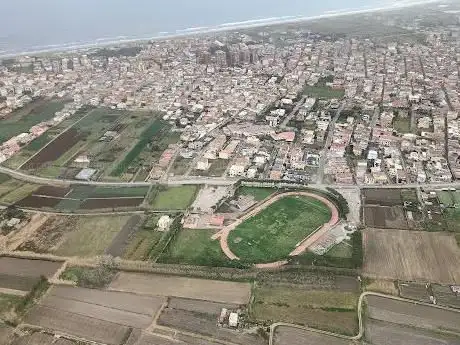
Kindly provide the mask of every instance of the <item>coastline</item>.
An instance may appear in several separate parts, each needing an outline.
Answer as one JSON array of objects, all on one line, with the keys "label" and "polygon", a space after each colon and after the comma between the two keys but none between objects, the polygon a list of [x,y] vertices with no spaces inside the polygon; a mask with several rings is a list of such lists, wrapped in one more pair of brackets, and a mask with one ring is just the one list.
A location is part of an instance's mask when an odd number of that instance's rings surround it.
[{"label": "coastline", "polygon": [[215,26],[180,29],[173,32],[160,32],[155,35],[140,37],[119,36],[111,38],[101,38],[88,42],[71,42],[63,44],[58,44],[39,47],[32,47],[31,50],[17,52],[0,51],[0,59],[14,58],[22,56],[37,55],[51,53],[66,53],[120,45],[132,44],[151,41],[155,41],[168,40],[200,35],[261,27],[300,23],[318,20],[378,12],[388,11],[443,2],[443,0],[420,0],[416,1],[402,2],[391,4],[385,7],[354,9],[349,9],[326,12],[320,15],[312,16],[286,16],[249,20],[232,23],[225,23]]}]

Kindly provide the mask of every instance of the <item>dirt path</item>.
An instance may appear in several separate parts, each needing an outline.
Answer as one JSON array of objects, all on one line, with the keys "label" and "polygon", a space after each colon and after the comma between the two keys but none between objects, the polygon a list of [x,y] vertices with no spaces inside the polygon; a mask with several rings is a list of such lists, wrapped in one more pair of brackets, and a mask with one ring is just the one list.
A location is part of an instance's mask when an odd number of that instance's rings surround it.
[{"label": "dirt path", "polygon": [[49,216],[44,214],[35,214],[31,216],[31,221],[22,228],[15,231],[8,236],[7,237],[5,243],[6,249],[9,251],[14,251],[23,243],[33,236],[36,231],[48,220]]},{"label": "dirt path", "polygon": [[[276,195],[264,201],[259,205],[231,224],[224,228],[219,232],[212,236],[212,239],[220,239],[220,245],[222,250],[229,259],[233,260],[237,260],[241,259],[233,253],[229,247],[228,242],[228,237],[231,231],[248,219],[254,216],[272,204],[283,198],[291,196],[304,196],[313,198],[322,202],[331,210],[331,219],[318,230],[304,239],[301,243],[289,256],[294,256],[304,252],[309,246],[325,234],[332,227],[338,223],[339,219],[339,214],[336,205],[326,198],[313,193],[297,191],[295,192],[288,192]],[[286,263],[283,261],[273,263],[260,265],[256,267],[265,268],[279,267]]]}]

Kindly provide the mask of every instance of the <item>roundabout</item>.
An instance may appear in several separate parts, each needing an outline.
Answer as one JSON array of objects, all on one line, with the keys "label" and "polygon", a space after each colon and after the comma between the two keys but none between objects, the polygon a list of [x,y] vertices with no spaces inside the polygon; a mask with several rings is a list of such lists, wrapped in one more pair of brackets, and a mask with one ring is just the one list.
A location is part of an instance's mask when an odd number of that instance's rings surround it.
[{"label": "roundabout", "polygon": [[312,192],[294,191],[275,195],[265,200],[233,223],[223,229],[212,238],[219,238],[221,249],[229,259],[242,261],[253,264],[260,268],[277,267],[286,264],[289,257],[302,254],[314,242],[339,222],[339,212],[336,205],[325,197]]}]

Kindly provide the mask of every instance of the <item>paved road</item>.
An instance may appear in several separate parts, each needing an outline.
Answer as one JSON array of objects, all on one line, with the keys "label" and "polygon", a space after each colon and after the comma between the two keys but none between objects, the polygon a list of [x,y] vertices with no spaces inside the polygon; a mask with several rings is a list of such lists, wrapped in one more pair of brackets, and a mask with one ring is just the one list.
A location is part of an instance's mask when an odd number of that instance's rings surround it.
[{"label": "paved road", "polygon": [[[19,180],[31,183],[50,185],[64,185],[75,184],[101,186],[114,187],[130,187],[149,186],[159,184],[159,181],[143,182],[111,182],[89,181],[65,180],[45,178],[26,174],[15,170],[0,166],[0,173],[8,175]],[[417,188],[429,188],[433,189],[450,188],[460,188],[460,181],[455,182],[437,183],[428,183],[420,184],[414,183],[408,184],[386,185],[368,185],[364,184],[352,185],[343,185],[337,184],[335,185],[319,183],[308,184],[307,186],[312,188],[323,189],[330,187],[336,189],[353,189],[376,188],[396,189]],[[234,184],[240,180],[239,178],[221,177],[182,177],[170,177],[166,182],[169,185],[202,185],[202,184],[227,186]],[[278,181],[282,183],[287,181]]]},{"label": "paved road", "polygon": [[321,153],[319,164],[317,180],[319,184],[323,183],[325,169],[327,161],[327,154],[329,150],[332,143],[333,136],[335,129],[335,125],[340,116],[340,115],[344,108],[345,104],[343,102],[342,104],[337,111],[329,126],[328,134],[327,135],[326,142],[323,149]]}]

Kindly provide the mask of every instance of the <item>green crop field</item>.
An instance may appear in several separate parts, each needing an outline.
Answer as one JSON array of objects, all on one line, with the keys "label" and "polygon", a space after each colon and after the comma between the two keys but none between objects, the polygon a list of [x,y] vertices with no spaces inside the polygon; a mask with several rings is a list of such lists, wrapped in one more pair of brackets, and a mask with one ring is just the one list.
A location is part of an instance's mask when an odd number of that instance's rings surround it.
[{"label": "green crop field", "polygon": [[159,210],[183,210],[189,207],[193,202],[197,192],[198,187],[194,185],[183,185],[185,186],[173,187],[169,187],[164,190],[160,190],[155,196],[151,204],[154,209]]},{"label": "green crop field", "polygon": [[150,187],[121,187],[117,188],[103,187],[97,187],[91,194],[91,198],[100,198],[123,197],[142,197],[146,195]]},{"label": "green crop field", "polygon": [[114,177],[119,177],[134,163],[137,158],[146,147],[152,139],[165,125],[164,121],[157,120],[147,127],[141,135],[139,140],[132,149],[128,152],[124,158],[116,167],[111,173],[110,175]]},{"label": "green crop field", "polygon": [[63,109],[65,103],[61,101],[47,101],[42,99],[33,102],[16,111],[7,118],[1,121],[0,132],[0,144],[21,133],[28,132],[31,127],[45,121],[49,120],[54,117],[55,113]]},{"label": "green crop field", "polygon": [[247,262],[262,263],[275,261],[286,259],[298,243],[329,220],[331,216],[331,212],[325,204],[313,198],[312,197],[286,197],[269,206],[253,217],[247,220],[230,233],[229,238],[229,245],[231,250],[239,257]]},{"label": "green crop field", "polygon": [[162,255],[158,261],[162,263],[177,264],[204,266],[220,266],[225,267],[231,264],[222,251],[220,247],[219,241],[210,239],[215,232],[215,230],[187,229],[182,229],[171,242],[166,250]]},{"label": "green crop field", "polygon": [[265,199],[269,196],[276,192],[276,189],[269,188],[265,188],[251,187],[243,186],[238,189],[238,194],[242,195],[246,195],[253,196],[256,201],[260,201]]}]

